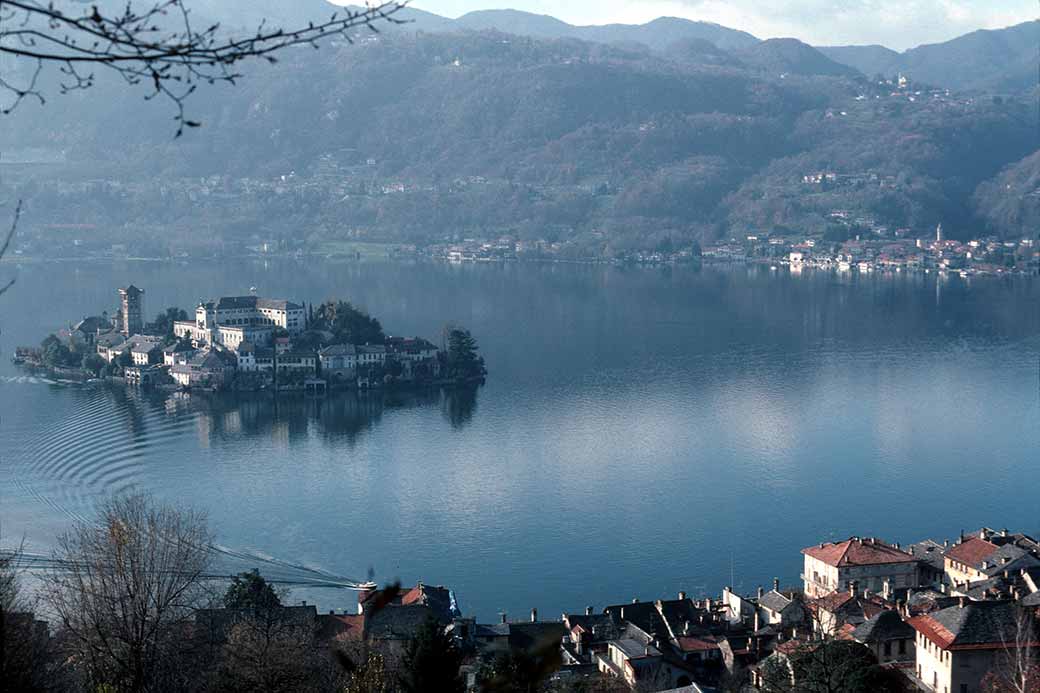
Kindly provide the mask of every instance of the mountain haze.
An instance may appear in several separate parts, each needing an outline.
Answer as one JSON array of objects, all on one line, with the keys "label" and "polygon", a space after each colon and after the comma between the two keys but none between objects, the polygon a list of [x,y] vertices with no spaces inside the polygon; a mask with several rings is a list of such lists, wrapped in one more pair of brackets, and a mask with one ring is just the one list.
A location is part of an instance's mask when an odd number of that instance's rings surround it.
[{"label": "mountain haze", "polygon": [[835,61],[854,67],[865,74],[872,76],[879,73],[888,76],[901,72],[920,82],[958,89],[1012,91],[1034,88],[1040,78],[1040,19],[999,30],[979,30],[943,43],[924,45],[899,53],[880,46],[856,46],[822,47],[820,51]]},{"label": "mountain haze", "polygon": [[[308,248],[351,239],[427,244],[462,237],[512,237],[562,244],[583,255],[612,256],[634,249],[672,247],[752,232],[809,233],[837,238],[877,228],[921,234],[941,222],[951,235],[969,236],[986,229],[1010,237],[1029,232],[1023,221],[1035,218],[1037,92],[970,94],[880,83],[795,39],[773,39],[729,51],[704,38],[687,36],[658,51],[641,42],[589,42],[572,37],[537,38],[488,30],[417,31],[410,28],[286,52],[277,65],[247,64],[239,84],[208,87],[188,103],[189,116],[204,124],[174,142],[167,104],[102,76],[96,88],[22,106],[0,127],[0,152],[38,165],[0,167],[0,199],[25,199],[37,229],[88,224],[170,253],[170,243],[251,243],[261,236]],[[983,72],[1013,68],[990,54]],[[974,38],[957,44],[965,55],[979,49]]]}]

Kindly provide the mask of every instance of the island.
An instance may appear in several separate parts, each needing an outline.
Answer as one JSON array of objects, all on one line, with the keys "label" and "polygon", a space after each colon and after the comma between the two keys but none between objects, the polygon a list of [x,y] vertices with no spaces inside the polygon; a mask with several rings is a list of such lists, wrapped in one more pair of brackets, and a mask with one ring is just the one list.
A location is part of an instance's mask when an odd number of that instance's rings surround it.
[{"label": "island", "polygon": [[114,312],[90,316],[45,338],[39,347],[19,347],[13,360],[24,367],[71,380],[116,379],[135,386],[204,391],[299,391],[320,394],[336,389],[367,390],[473,386],[483,384],[487,371],[476,341],[468,330],[456,325],[445,325],[439,346],[424,338],[386,335],[379,320],[344,300],[330,300],[317,306],[249,294],[202,301],[196,306],[193,318],[183,308],[169,307],[148,323],[144,320],[144,291],[132,284],[118,290],[119,300]]}]

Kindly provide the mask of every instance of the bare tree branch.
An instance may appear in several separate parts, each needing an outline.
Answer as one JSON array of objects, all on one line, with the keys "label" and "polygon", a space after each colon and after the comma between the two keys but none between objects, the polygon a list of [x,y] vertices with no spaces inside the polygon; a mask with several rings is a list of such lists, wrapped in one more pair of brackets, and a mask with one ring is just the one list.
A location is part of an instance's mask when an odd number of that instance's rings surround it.
[{"label": "bare tree branch", "polygon": [[129,0],[121,14],[102,13],[96,5],[78,16],[39,0],[0,0],[0,57],[9,56],[33,68],[21,86],[10,78],[0,77],[0,92],[7,92],[12,99],[0,112],[9,113],[28,97],[45,102],[39,78],[47,66],[56,66],[61,77],[60,94],[91,87],[95,82],[95,65],[119,74],[130,85],[144,84],[150,89],[146,99],[164,96],[176,107],[177,136],[201,123],[186,118],[184,103],[199,84],[234,83],[242,75],[235,70],[238,63],[256,57],[274,64],[276,52],[296,46],[318,47],[320,41],[336,36],[352,43],[358,30],[378,32],[378,23],[398,24],[405,23],[393,16],[406,2],[384,1],[358,9],[341,9],[324,21],[289,30],[267,26],[263,21],[252,34],[238,37],[224,35],[217,23],[198,30],[193,24],[187,0],[158,0],[141,10]]},{"label": "bare tree branch", "polygon": [[[0,261],[5,256],[12,242],[16,232],[22,209],[22,202],[19,200],[16,206],[11,225],[0,247]],[[0,297],[13,286],[16,280],[13,278],[3,284],[0,284]]]}]

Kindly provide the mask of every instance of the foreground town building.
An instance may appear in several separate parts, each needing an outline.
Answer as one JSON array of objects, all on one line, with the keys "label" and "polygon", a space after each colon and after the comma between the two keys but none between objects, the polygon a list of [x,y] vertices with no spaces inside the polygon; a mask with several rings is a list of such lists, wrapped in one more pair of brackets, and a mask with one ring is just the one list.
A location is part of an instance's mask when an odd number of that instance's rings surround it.
[{"label": "foreground town building", "polygon": [[890,589],[904,589],[919,586],[921,573],[919,559],[895,546],[889,545],[879,539],[853,537],[845,541],[837,543],[824,543],[803,549],[804,565],[802,576],[805,595],[811,598],[821,597],[835,591],[847,591],[855,580],[863,589],[881,593],[887,581]]},{"label": "foreground town building", "polygon": [[925,689],[937,693],[981,693],[986,676],[1013,675],[1017,658],[1025,648],[1033,652],[1033,662],[1040,647],[1040,638],[1035,631],[1035,617],[1020,605],[1010,601],[976,601],[960,598],[955,605],[910,619],[909,623],[916,633],[916,676]]}]

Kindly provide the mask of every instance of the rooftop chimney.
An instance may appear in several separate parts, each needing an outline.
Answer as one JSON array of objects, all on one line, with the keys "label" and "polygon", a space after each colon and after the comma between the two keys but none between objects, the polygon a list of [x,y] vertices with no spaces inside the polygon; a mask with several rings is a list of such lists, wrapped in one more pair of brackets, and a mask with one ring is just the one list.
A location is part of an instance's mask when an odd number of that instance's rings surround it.
[{"label": "rooftop chimney", "polygon": [[679,591],[678,595],[678,599],[681,601],[685,601],[687,597],[686,592],[684,591]]},{"label": "rooftop chimney", "polygon": [[777,592],[781,591],[780,590],[780,583],[779,578],[774,578],[773,581],[773,590]]},{"label": "rooftop chimney", "polygon": [[763,596],[764,592],[763,588],[760,585],[757,589],[757,597],[760,598]]},{"label": "rooftop chimney", "polygon": [[585,615],[590,617],[593,613],[593,607],[591,606],[587,606],[585,610]]},{"label": "rooftop chimney", "polygon": [[530,618],[531,622],[537,622],[538,618],[538,615],[537,608],[532,608],[531,611]]},{"label": "rooftop chimney", "polygon": [[632,601],[633,604],[639,603],[639,599],[637,598],[633,598]]},{"label": "rooftop chimney", "polygon": [[503,611],[500,615],[500,619],[502,624],[506,624],[507,622],[507,613]]},{"label": "rooftop chimney", "polygon": [[964,596],[959,597],[959,606],[960,608],[964,608],[966,603],[966,600]]}]

